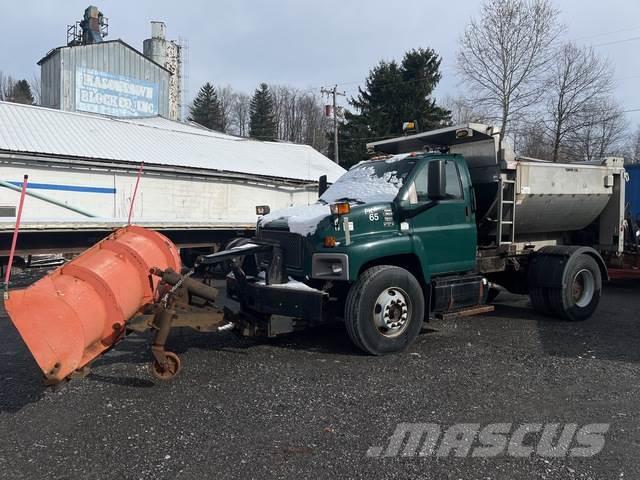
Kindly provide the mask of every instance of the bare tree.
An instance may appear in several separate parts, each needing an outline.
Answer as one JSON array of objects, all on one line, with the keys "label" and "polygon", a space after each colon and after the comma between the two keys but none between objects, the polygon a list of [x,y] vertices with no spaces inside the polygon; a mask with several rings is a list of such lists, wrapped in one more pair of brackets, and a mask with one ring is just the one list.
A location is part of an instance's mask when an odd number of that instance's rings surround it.
[{"label": "bare tree", "polygon": [[486,0],[482,7],[479,19],[471,21],[461,38],[457,58],[458,69],[469,85],[477,92],[476,101],[498,117],[501,124],[500,143],[509,131],[511,118],[525,110],[539,100],[541,93],[541,78],[552,57],[553,45],[562,29],[558,21],[558,11],[551,5],[550,0]]},{"label": "bare tree", "polygon": [[243,137],[248,136],[249,131],[250,109],[250,103],[251,99],[249,95],[242,93],[237,93],[234,98],[231,109],[231,125],[233,133]]},{"label": "bare tree", "polygon": [[461,97],[455,97],[448,94],[441,103],[442,107],[451,112],[451,120],[454,125],[459,124],[471,123],[475,122],[480,123],[490,123],[492,120],[491,115],[487,112],[482,110],[480,106],[476,104],[472,100]]},{"label": "bare tree", "polygon": [[284,85],[270,85],[274,103],[274,114],[278,139],[291,142],[311,145],[319,151],[326,152],[328,145],[327,134],[328,120],[324,115],[324,109],[320,98],[314,92],[302,91],[293,87]]},{"label": "bare tree", "polygon": [[237,95],[229,84],[223,87],[219,87],[216,89],[221,111],[221,121],[222,131],[226,133],[229,132],[232,127],[232,113]]},{"label": "bare tree", "polygon": [[590,114],[589,120],[580,128],[570,134],[567,141],[569,147],[568,152],[568,157],[577,160],[598,160],[608,155],[618,155],[622,154],[628,126],[627,121],[621,108],[611,97],[597,98],[587,107]]},{"label": "bare tree", "polygon": [[15,85],[16,81],[9,75],[7,75],[0,71],[0,101],[9,101],[12,95]]},{"label": "bare tree", "polygon": [[41,98],[42,92],[40,75],[34,74],[30,82],[29,82],[32,94],[34,98],[34,105],[41,105]]},{"label": "bare tree", "polygon": [[629,163],[640,163],[640,127],[636,127],[636,130],[632,138],[632,143],[629,149],[629,153],[626,157]]},{"label": "bare tree", "polygon": [[551,137],[552,151],[552,161],[558,161],[561,148],[568,135],[590,123],[593,113],[591,109],[597,107],[598,103],[593,100],[608,94],[613,87],[612,78],[612,70],[607,61],[598,56],[591,48],[580,48],[570,42],[561,46],[555,56],[556,60],[549,72],[546,90],[546,112],[550,119],[545,123]]},{"label": "bare tree", "polygon": [[513,136],[517,139],[516,152],[518,156],[540,159],[549,159],[552,151],[545,121],[540,114],[532,114],[524,118],[520,118],[513,122]]}]

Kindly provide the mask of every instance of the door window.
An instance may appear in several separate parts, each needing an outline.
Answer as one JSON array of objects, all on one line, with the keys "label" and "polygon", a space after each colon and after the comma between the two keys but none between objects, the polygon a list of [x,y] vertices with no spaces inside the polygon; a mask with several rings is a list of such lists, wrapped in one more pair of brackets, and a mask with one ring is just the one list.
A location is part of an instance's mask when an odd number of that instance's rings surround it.
[{"label": "door window", "polygon": [[415,190],[417,198],[417,202],[425,202],[429,201],[428,194],[428,166],[425,164],[418,174],[415,179]]},{"label": "door window", "polygon": [[[456,162],[448,159],[445,163],[446,191],[447,199],[463,199],[460,177]],[[428,194],[428,165],[424,165],[415,178],[413,188],[410,192],[410,199],[411,203],[420,203],[429,201]]]},{"label": "door window", "polygon": [[460,181],[460,177],[458,171],[457,164],[453,161],[446,161],[445,167],[446,183],[446,189],[447,199],[462,199],[462,189]]}]

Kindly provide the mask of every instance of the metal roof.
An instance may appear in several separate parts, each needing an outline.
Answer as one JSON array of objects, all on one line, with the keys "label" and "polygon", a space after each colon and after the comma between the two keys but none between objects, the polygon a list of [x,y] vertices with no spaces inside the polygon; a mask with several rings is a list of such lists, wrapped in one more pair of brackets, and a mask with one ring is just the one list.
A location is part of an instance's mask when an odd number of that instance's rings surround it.
[{"label": "metal roof", "polygon": [[141,52],[132,46],[120,39],[116,39],[112,40],[106,40],[101,42],[84,45],[66,45],[57,47],[50,50],[44,57],[39,60],[36,64],[40,66],[45,62],[56,52],[65,49],[71,49],[94,48],[105,45],[116,43],[120,44],[136,53],[146,60],[172,75],[174,73],[164,66],[147,57]]},{"label": "metal roof", "polygon": [[334,181],[346,171],[310,146],[287,143],[257,141],[216,132],[197,126],[175,122],[161,118],[116,119],[92,114],[77,113],[4,102],[0,102],[0,154],[4,152],[56,156],[62,158],[76,158],[141,163],[155,165],[202,169],[307,181],[316,181],[320,175],[327,175],[329,183]]}]

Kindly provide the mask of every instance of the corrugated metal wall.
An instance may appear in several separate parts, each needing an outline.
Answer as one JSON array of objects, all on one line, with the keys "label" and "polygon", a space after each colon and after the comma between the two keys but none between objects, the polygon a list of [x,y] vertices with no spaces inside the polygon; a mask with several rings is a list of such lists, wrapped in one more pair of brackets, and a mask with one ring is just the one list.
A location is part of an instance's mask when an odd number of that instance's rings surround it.
[{"label": "corrugated metal wall", "polygon": [[55,51],[46,61],[41,64],[41,102],[42,106],[59,109],[60,107],[60,51]]},{"label": "corrugated metal wall", "polygon": [[[76,111],[76,69],[82,67],[118,75],[122,75],[136,79],[156,83],[159,89],[158,94],[158,112],[161,116],[168,117],[169,111],[169,72],[152,62],[141,54],[118,41],[113,41],[90,45],[61,48],[41,63],[42,102],[44,106],[70,111]],[[63,96],[62,106],[60,106],[60,95],[61,91]],[[60,73],[61,69],[63,73],[61,78]],[[60,83],[62,77],[62,89]]]}]

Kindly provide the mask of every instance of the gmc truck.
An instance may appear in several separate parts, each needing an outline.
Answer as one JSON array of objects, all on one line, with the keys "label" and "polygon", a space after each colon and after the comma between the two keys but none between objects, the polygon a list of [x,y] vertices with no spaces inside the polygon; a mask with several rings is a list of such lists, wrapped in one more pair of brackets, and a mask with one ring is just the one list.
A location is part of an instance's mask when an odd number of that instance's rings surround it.
[{"label": "gmc truck", "polygon": [[413,342],[425,321],[435,315],[478,311],[503,288],[513,293],[528,294],[535,311],[572,321],[588,319],[597,308],[604,280],[608,279],[607,264],[614,264],[624,249],[624,224],[625,172],[621,158],[606,158],[599,162],[557,163],[531,158],[516,158],[510,146],[500,147],[496,130],[488,125],[469,124],[368,144],[377,157],[354,166],[320,196],[316,204],[277,211],[259,218],[256,239],[242,241],[231,250],[200,259],[202,264],[242,253],[227,281],[229,293],[240,301],[243,315],[240,326],[247,335],[259,332],[272,336],[342,318],[353,344],[367,353],[378,355],[401,351]]}]

